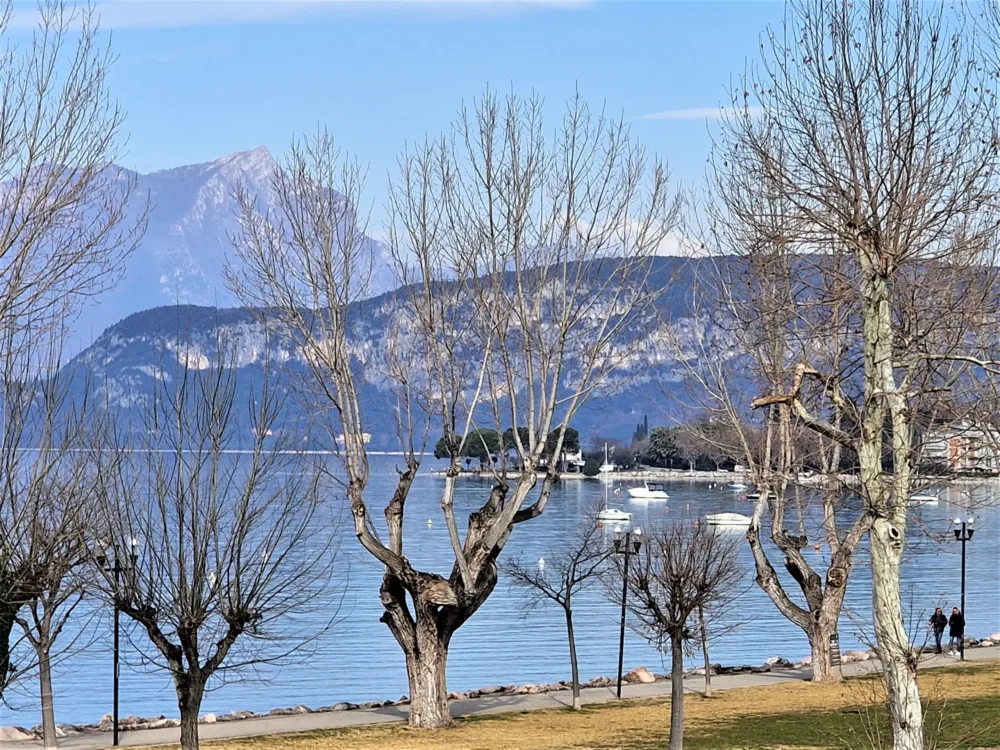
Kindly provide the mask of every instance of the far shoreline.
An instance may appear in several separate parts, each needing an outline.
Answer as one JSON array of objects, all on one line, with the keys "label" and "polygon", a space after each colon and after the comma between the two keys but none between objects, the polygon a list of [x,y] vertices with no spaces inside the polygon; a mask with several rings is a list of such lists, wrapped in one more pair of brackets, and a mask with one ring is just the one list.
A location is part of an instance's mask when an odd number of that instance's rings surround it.
[{"label": "far shoreline", "polygon": [[[750,478],[747,472],[726,471],[661,469],[652,467],[639,470],[625,470],[588,477],[580,472],[560,473],[558,481],[576,481],[581,480],[603,482],[623,481],[636,482],[646,481],[667,482],[701,482],[750,483]],[[957,476],[917,475],[912,478],[914,488],[938,485],[1000,485],[1000,476]],[[495,473],[489,470],[461,469],[457,479],[495,479]],[[813,474],[809,476],[800,476],[791,481],[798,485],[815,486],[823,482],[825,475]],[[858,483],[857,475],[841,474],[834,479],[846,486]],[[506,470],[505,479],[517,479],[521,473],[516,470]],[[434,469],[427,473],[434,476],[445,477],[446,471],[442,469]],[[546,472],[540,471],[536,473],[539,479],[545,476]]]}]

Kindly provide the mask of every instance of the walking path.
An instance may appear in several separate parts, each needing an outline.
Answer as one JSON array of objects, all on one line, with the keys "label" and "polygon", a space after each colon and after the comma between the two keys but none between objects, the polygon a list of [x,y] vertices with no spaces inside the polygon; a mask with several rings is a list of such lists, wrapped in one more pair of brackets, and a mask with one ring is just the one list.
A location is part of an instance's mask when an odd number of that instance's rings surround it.
[{"label": "walking path", "polygon": [[[260,736],[398,722],[406,721],[408,706],[394,706],[379,709],[287,715],[199,725],[200,740],[208,740]],[[525,711],[568,707],[572,701],[571,690],[536,694],[488,696],[451,703],[453,716]],[[713,690],[726,690],[808,680],[812,671],[805,667],[758,674],[721,675],[712,679]],[[179,728],[124,731],[120,735],[120,744],[124,746],[175,744],[179,741]],[[671,689],[669,679],[647,684],[629,684],[623,686],[623,697],[627,699],[643,699],[669,696]],[[64,738],[59,741],[60,748],[96,749],[111,746],[112,733],[92,733]],[[584,704],[606,703],[616,699],[614,686],[601,688],[585,688],[580,692]],[[968,661],[1000,660],[1000,646],[988,648],[968,649],[965,656]],[[846,677],[875,672],[877,662],[868,661],[845,664],[842,669]],[[921,663],[921,669],[956,665],[956,658],[946,656],[930,656]],[[0,743],[0,750],[32,750],[41,746],[41,741]],[[703,677],[690,677],[685,682],[686,692],[699,693],[703,684]]]}]

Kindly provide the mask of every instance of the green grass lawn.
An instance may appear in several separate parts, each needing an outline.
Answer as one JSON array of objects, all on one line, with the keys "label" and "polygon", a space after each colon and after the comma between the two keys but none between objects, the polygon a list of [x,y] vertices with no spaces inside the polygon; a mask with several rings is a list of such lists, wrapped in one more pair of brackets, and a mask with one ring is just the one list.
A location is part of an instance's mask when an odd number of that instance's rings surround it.
[{"label": "green grass lawn", "polygon": [[[208,750],[667,750],[670,718],[668,699],[589,705],[584,711],[550,710],[488,715],[459,719],[453,729],[437,732],[415,731],[398,724],[311,732],[203,743]],[[889,750],[892,742],[879,678],[859,678],[831,686],[796,682],[722,691],[712,699],[690,694],[685,701],[685,746],[691,750],[743,750],[758,749]],[[1000,661],[921,671],[920,690],[926,701],[927,750],[1000,748]]]},{"label": "green grass lawn", "polygon": [[[892,737],[887,711],[881,706],[872,709],[852,708],[821,712],[751,715],[705,730],[693,729],[687,733],[685,745],[693,750],[706,750],[720,748],[769,748],[780,747],[860,749],[865,748],[892,748]],[[959,700],[925,706],[928,747],[963,749],[1000,747],[1000,696]],[[667,747],[667,737],[648,737],[648,741],[633,746],[638,750],[653,750]]]}]

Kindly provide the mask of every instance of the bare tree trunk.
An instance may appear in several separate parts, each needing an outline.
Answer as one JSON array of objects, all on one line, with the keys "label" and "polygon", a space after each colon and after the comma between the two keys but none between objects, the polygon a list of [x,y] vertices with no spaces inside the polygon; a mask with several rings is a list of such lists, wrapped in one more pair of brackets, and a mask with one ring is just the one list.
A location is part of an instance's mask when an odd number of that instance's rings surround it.
[{"label": "bare tree trunk", "polygon": [[704,659],[705,680],[704,697],[712,697],[711,676],[711,668],[708,639],[707,627],[703,608],[699,607],[698,611],[701,640]]},{"label": "bare tree trunk", "polygon": [[175,687],[178,698],[178,706],[180,714],[180,742],[181,750],[198,750],[199,746],[198,721],[203,694],[203,686],[196,686],[188,675],[175,678]]},{"label": "bare tree trunk", "polygon": [[47,648],[39,651],[39,670],[40,698],[43,734],[43,748],[56,748],[58,744],[57,740],[51,674],[51,661]]},{"label": "bare tree trunk", "polygon": [[573,701],[573,708],[576,710],[581,710],[582,706],[580,694],[580,685],[578,663],[572,614],[572,610],[568,605],[565,611],[571,666],[572,693]]},{"label": "bare tree trunk", "polygon": [[876,519],[869,536],[873,538],[871,546],[873,596],[876,634],[879,659],[885,676],[888,702],[893,721],[894,750],[920,750],[924,747],[922,707],[917,684],[916,663],[902,616],[902,606],[899,587],[899,572],[902,553],[900,534],[892,524],[884,519]]},{"label": "bare tree trunk", "polygon": [[683,644],[682,633],[671,634],[671,689],[669,750],[683,750],[684,702],[683,667]]},{"label": "bare tree trunk", "polygon": [[[875,629],[880,661],[885,675],[888,702],[892,720],[895,750],[922,750],[924,745],[922,708],[916,678],[916,661],[904,623],[899,581],[906,521],[906,506],[910,481],[909,468],[910,432],[905,413],[905,397],[900,393],[893,368],[894,333],[888,282],[868,254],[860,254],[862,268],[867,277],[864,282],[862,311],[865,369],[865,410],[858,452],[863,496],[875,516],[869,532]],[[883,443],[887,408],[892,428],[893,478],[888,487],[883,478]]]},{"label": "bare tree trunk", "polygon": [[417,630],[416,651],[406,653],[406,664],[410,690],[410,711],[409,722],[410,726],[425,729],[436,729],[451,726],[452,722],[447,701],[446,671],[448,647],[433,629],[422,627],[418,621]]},{"label": "bare tree trunk", "polygon": [[843,681],[841,666],[833,666],[832,652],[830,638],[836,631],[836,621],[832,622],[820,621],[808,634],[811,651],[812,681],[818,683],[837,683]]}]

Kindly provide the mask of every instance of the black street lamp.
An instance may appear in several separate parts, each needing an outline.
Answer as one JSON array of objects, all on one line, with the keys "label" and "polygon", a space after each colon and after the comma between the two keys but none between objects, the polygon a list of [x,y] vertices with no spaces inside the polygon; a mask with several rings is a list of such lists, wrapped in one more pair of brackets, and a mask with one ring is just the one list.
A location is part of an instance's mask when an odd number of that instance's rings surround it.
[{"label": "black street lamp", "polygon": [[[967,622],[966,607],[966,543],[972,539],[974,532],[974,517],[970,516],[966,519],[956,518],[954,522],[954,532],[956,540],[961,542],[962,546],[961,579],[961,613],[963,622]],[[960,639],[959,650],[960,660],[964,660],[965,629],[963,624],[962,635]]]},{"label": "black street lamp", "polygon": [[[120,613],[118,605],[118,598],[121,586],[121,575],[123,571],[116,552],[110,565],[103,553],[99,560],[105,571],[113,573],[114,579],[114,606],[113,629],[113,709],[112,713],[113,731],[113,746],[119,746],[119,705],[120,641]],[[134,569],[137,558],[138,541],[134,536],[131,540],[131,565]]]},{"label": "black street lamp", "polygon": [[632,554],[637,554],[641,548],[642,538],[642,532],[640,528],[626,531],[623,535],[621,526],[617,526],[614,531],[614,548],[616,553],[624,554],[623,575],[623,585],[621,607],[620,636],[617,687],[617,698],[621,699],[622,689],[623,657],[625,635],[626,613],[626,605],[628,586],[628,578],[629,560]]}]

